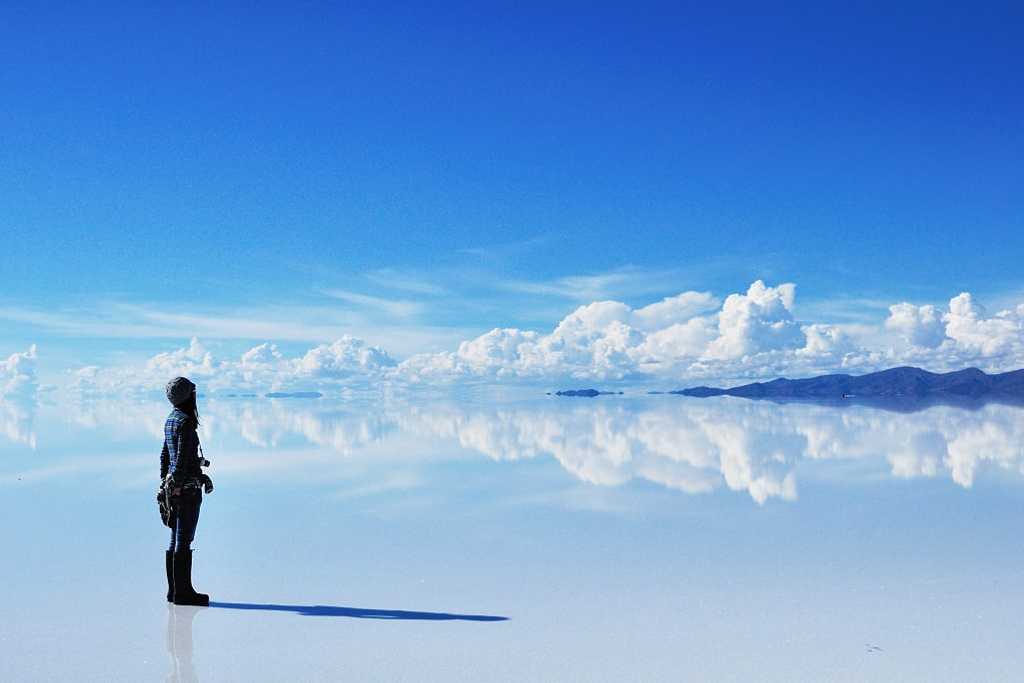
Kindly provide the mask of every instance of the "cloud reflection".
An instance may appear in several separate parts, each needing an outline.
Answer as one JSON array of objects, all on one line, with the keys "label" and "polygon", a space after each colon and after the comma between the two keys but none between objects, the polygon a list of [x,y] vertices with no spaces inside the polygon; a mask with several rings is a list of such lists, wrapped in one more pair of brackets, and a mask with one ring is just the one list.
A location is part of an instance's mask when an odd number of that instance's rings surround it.
[{"label": "cloud reflection", "polygon": [[34,406],[30,403],[4,400],[0,399],[0,435],[12,442],[25,445],[32,449],[37,447],[37,438],[34,429]]},{"label": "cloud reflection", "polygon": [[[596,486],[615,487],[642,480],[692,495],[724,489],[745,493],[760,505],[773,498],[791,502],[798,497],[798,474],[807,479],[881,475],[899,478],[944,477],[967,489],[986,471],[1024,472],[1024,408],[994,404],[969,409],[940,405],[913,412],[896,412],[865,405],[842,407],[814,404],[779,404],[728,398],[704,400],[664,397],[590,401],[551,400],[499,403],[434,401],[366,403],[292,400],[210,401],[203,407],[201,433],[208,450],[224,470],[261,476],[288,468],[290,475],[344,478],[356,469],[363,478],[355,490],[373,491],[378,483],[400,481],[402,488],[418,487],[425,477],[389,466],[395,459],[420,464],[478,454],[502,463],[550,457],[576,479]],[[130,435],[138,440],[159,440],[164,410],[155,402],[123,405],[103,404],[77,410],[73,422],[79,428]],[[34,441],[31,413],[14,413],[0,405],[0,434],[18,442]],[[855,463],[857,467],[838,466],[842,461]]]},{"label": "cloud reflection", "polygon": [[1024,411],[1017,407],[992,404],[973,410],[938,405],[914,413],[892,412],[864,405],[844,409],[814,404],[779,404],[733,400],[691,401],[665,397],[655,400],[567,404],[546,402],[491,406],[449,403],[425,405],[402,404],[351,412],[323,410],[316,406],[250,404],[231,413],[238,431],[253,445],[272,447],[289,434],[348,455],[373,442],[387,443],[389,435],[413,436],[402,441],[441,440],[501,462],[553,456],[566,471],[582,481],[601,486],[619,486],[634,480],[644,480],[687,493],[705,493],[721,487],[746,492],[760,504],[772,498],[794,500],[797,496],[797,470],[801,465],[822,461],[856,460],[884,465],[891,476],[903,478],[947,476],[962,487],[971,488],[979,471],[987,466],[1021,472],[1024,461]]}]

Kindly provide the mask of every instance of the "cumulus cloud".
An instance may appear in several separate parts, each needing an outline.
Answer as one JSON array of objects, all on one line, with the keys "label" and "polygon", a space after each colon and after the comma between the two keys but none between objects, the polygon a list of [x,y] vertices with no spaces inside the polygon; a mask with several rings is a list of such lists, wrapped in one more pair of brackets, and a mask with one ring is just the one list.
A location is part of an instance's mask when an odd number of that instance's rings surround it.
[{"label": "cumulus cloud", "polygon": [[[798,377],[827,372],[866,372],[908,363],[939,371],[975,365],[989,371],[1004,371],[1024,365],[1024,304],[991,315],[967,292],[952,298],[946,307],[901,302],[890,306],[888,318],[873,325],[842,325],[799,318],[794,283],[770,285],[758,279],[743,292],[729,294],[723,301],[708,292],[689,291],[638,307],[609,299],[578,306],[547,332],[500,327],[460,343],[453,351],[415,354],[399,362],[385,350],[348,335],[314,347],[297,356],[288,358],[269,340],[232,359],[218,359],[196,338],[182,348],[157,354],[141,367],[110,371],[84,367],[72,373],[72,386],[83,394],[110,389],[157,388],[177,373],[198,379],[210,389],[278,390],[290,388],[327,390],[354,385],[420,386],[466,382],[668,382],[679,384],[699,381],[731,383],[782,376]],[[13,380],[13,366],[26,361],[7,360],[6,383],[24,387],[27,379]],[[819,315],[827,306],[815,305]]]},{"label": "cumulus cloud", "polygon": [[27,351],[12,354],[4,361],[0,363],[0,399],[15,400],[29,400],[34,399],[39,389],[36,372],[37,348],[34,344]]},{"label": "cumulus cloud", "polygon": [[930,362],[943,367],[966,363],[980,365],[994,369],[1009,369],[1024,364],[1024,304],[991,315],[970,293],[964,292],[950,299],[947,310],[943,311],[931,305],[917,306],[904,302],[890,307],[890,315],[884,324],[887,328],[898,332],[905,343],[911,347],[904,357],[918,361]]},{"label": "cumulus cloud", "polygon": [[73,393],[84,398],[108,394],[153,395],[161,392],[167,380],[178,375],[188,377],[197,383],[203,392],[341,389],[386,379],[389,371],[397,365],[396,361],[382,349],[350,336],[345,336],[331,343],[316,346],[298,358],[286,358],[273,343],[263,343],[248,350],[236,359],[218,359],[196,338],[192,338],[188,346],[155,355],[139,367],[101,368],[94,365],[72,370],[69,386]]},{"label": "cumulus cloud", "polygon": [[379,374],[383,369],[395,366],[395,361],[381,348],[368,345],[362,340],[347,335],[332,343],[318,346],[308,351],[294,366],[298,375],[311,377],[340,379]]},{"label": "cumulus cloud", "polygon": [[965,292],[951,299],[948,312],[943,316],[946,326],[946,335],[962,348],[979,351],[983,355],[997,355],[1012,350],[1019,350],[1022,342],[1022,318],[1018,311],[1003,311],[990,318],[984,307],[974,301],[971,294]]},{"label": "cumulus cloud", "polygon": [[686,292],[637,309],[618,301],[601,301],[577,307],[548,334],[498,328],[460,346],[457,352],[414,356],[398,366],[397,376],[414,382],[440,379],[497,378],[528,380],[635,380],[754,376],[788,367],[847,366],[857,362],[851,341],[838,327],[823,324],[801,325],[793,316],[795,286],[787,283],[772,287],[756,280],[744,294],[731,294],[722,305],[710,292]]},{"label": "cumulus cloud", "polygon": [[146,370],[148,375],[165,376],[169,378],[180,375],[185,376],[205,378],[213,374],[217,368],[213,360],[213,356],[201,343],[197,338],[193,336],[188,347],[168,352],[160,353],[151,358],[146,365]]},{"label": "cumulus cloud", "polygon": [[937,348],[946,337],[944,325],[941,314],[933,305],[916,306],[905,302],[890,306],[890,316],[885,322],[886,327],[899,333],[911,345],[929,349]]},{"label": "cumulus cloud", "polygon": [[751,285],[746,294],[732,294],[728,296],[718,317],[718,337],[711,342],[705,354],[709,359],[733,359],[759,352],[788,348],[799,348],[803,340],[800,328],[792,316],[795,294],[795,285],[790,283],[769,287],[759,280]]},{"label": "cumulus cloud", "polygon": [[842,329],[834,325],[822,324],[811,324],[801,328],[806,343],[798,352],[805,355],[814,356],[825,356],[844,355],[855,350],[852,340]]},{"label": "cumulus cloud", "polygon": [[682,293],[673,297],[667,297],[660,301],[632,311],[629,321],[634,327],[644,331],[663,331],[679,324],[685,324],[700,315],[712,312],[721,302],[709,292],[697,292],[691,291]]}]

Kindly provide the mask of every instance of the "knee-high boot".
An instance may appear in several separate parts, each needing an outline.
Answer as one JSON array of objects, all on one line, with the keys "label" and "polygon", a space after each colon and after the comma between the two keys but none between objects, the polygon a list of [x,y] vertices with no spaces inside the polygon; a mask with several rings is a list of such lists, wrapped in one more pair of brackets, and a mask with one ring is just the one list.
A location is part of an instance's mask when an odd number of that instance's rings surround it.
[{"label": "knee-high boot", "polygon": [[173,551],[167,550],[165,553],[165,565],[167,584],[167,602],[173,602],[174,594]]},{"label": "knee-high boot", "polygon": [[192,550],[179,550],[174,553],[173,567],[174,571],[174,605],[185,605],[208,606],[209,602],[209,595],[195,592],[191,580],[192,558]]}]

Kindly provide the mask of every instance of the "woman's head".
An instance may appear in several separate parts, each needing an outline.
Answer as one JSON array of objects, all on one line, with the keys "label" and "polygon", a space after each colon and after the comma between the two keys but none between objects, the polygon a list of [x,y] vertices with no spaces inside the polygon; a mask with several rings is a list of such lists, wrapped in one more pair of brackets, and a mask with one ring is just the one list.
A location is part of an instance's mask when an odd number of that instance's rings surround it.
[{"label": "woman's head", "polygon": [[169,401],[177,408],[191,417],[192,417],[198,427],[198,413],[196,401],[196,385],[184,377],[176,377],[167,383],[165,389],[165,393]]}]

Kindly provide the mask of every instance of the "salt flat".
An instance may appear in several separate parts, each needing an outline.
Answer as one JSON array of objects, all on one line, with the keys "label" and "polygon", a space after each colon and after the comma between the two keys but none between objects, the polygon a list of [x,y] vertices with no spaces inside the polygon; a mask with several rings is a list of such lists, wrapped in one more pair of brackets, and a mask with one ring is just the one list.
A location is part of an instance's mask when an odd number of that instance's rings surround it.
[{"label": "salt flat", "polygon": [[164,404],[132,401],[0,407],[0,528],[7,543],[0,569],[5,596],[0,627],[0,680],[551,680],[1016,680],[1023,660],[1016,636],[1022,581],[1019,527],[1024,410],[1007,406],[933,406],[914,412],[716,399],[623,396],[594,399],[366,401],[227,399],[202,403],[202,437],[217,489],[204,503],[196,544],[195,583],[215,601],[210,608],[169,607],[164,601],[163,548],[166,541],[154,504]]}]

